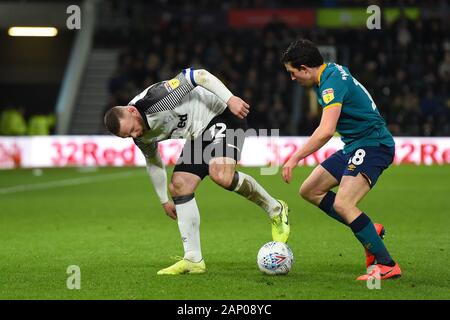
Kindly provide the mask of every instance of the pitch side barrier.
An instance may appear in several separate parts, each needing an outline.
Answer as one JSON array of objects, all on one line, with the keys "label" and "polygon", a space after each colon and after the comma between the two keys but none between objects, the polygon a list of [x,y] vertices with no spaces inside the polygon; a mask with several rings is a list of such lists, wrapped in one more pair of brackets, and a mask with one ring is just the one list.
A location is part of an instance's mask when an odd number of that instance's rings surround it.
[{"label": "pitch side barrier", "polygon": [[[81,167],[109,166],[145,166],[145,160],[137,146],[133,143],[132,139],[123,139],[111,136],[35,136],[33,137],[0,137],[0,169],[27,168],[66,167],[70,166]],[[254,167],[262,167],[268,170],[265,174],[271,174],[271,168],[278,168],[305,143],[308,137],[280,137],[266,130],[267,135],[247,136],[243,147],[240,165]],[[396,137],[396,153],[394,164],[435,165],[441,165],[450,164],[450,137]],[[321,149],[300,162],[299,166],[314,166],[321,162],[336,151],[342,148],[343,144],[339,137],[334,137]],[[173,139],[160,142],[158,147],[162,158],[166,166],[175,164],[184,146],[184,140],[178,139]],[[211,147],[200,151],[208,153],[214,151],[213,142]]]}]

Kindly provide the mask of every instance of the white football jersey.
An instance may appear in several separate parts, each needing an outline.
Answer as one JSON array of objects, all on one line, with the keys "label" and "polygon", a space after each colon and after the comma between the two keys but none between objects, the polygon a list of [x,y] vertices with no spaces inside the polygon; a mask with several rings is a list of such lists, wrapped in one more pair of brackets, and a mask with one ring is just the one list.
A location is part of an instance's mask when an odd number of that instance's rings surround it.
[{"label": "white football jersey", "polygon": [[226,103],[209,91],[195,83],[192,69],[185,69],[173,79],[157,83],[147,88],[128,103],[137,108],[142,116],[147,127],[147,130],[143,136],[134,139],[135,144],[139,147],[146,157],[152,157],[156,148],[157,142],[168,139],[176,139],[180,138],[189,139],[194,139],[201,135],[210,121],[216,116],[222,113],[226,108]]}]

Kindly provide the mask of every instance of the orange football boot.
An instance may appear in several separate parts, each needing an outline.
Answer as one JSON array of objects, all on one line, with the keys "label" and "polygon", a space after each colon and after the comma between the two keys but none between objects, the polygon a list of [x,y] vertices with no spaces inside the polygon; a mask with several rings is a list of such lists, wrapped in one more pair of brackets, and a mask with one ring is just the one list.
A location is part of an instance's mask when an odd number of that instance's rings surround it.
[{"label": "orange football boot", "polygon": [[356,280],[362,281],[366,281],[371,279],[374,278],[380,280],[391,279],[400,278],[401,276],[401,270],[397,262],[393,267],[379,264],[377,264],[369,267],[368,270],[367,274],[358,277]]}]

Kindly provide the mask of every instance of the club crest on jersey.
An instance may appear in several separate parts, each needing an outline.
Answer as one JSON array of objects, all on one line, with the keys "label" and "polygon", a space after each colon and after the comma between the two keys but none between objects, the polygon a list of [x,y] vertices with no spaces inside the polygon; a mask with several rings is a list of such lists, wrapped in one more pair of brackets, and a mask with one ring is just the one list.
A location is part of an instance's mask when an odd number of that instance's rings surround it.
[{"label": "club crest on jersey", "polygon": [[331,88],[329,88],[322,91],[322,98],[325,103],[326,105],[334,99],[334,90]]}]

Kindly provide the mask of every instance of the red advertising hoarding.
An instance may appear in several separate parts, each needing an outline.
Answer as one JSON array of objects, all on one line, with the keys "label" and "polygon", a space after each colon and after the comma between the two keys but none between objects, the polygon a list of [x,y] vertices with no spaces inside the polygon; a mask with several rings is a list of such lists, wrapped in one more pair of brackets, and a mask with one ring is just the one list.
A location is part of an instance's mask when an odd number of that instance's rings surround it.
[{"label": "red advertising hoarding", "polygon": [[280,21],[292,27],[311,27],[315,25],[315,11],[306,9],[305,10],[291,9],[244,9],[240,10],[230,10],[229,12],[228,19],[230,27],[239,28],[249,28],[262,27],[271,22],[276,21]]}]

